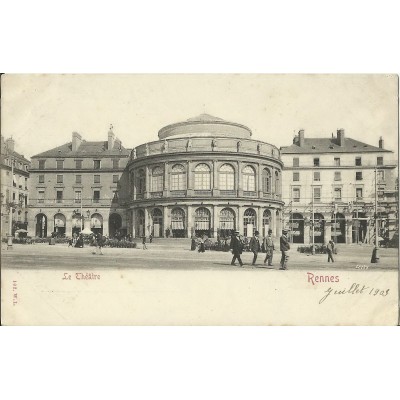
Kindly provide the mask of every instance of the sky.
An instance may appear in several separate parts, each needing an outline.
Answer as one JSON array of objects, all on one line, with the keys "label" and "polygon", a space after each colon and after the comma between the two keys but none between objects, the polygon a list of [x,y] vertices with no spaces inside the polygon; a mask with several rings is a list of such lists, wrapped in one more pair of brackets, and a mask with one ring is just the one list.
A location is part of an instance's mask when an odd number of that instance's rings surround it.
[{"label": "sky", "polygon": [[205,113],[248,126],[252,130],[254,139],[269,142],[279,147],[292,144],[293,135],[301,129],[305,129],[305,137],[330,137],[338,129],[343,128],[347,137],[378,146],[379,137],[383,136],[386,148],[395,152],[397,158],[398,140],[398,77],[394,75],[336,75],[254,74],[200,74],[160,75],[154,74],[110,75],[2,75],[1,131],[4,137],[13,137],[16,142],[15,150],[29,158],[34,155],[71,141],[72,132],[77,131],[88,141],[107,140],[108,127],[113,124],[115,134],[126,148],[132,148],[140,144],[158,139],[157,132],[164,126]]}]

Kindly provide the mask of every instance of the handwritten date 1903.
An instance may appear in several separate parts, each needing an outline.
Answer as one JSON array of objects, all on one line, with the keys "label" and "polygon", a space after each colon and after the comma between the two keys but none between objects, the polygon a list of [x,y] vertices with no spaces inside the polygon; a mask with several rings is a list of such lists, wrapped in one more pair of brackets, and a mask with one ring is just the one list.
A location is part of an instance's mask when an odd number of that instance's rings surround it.
[{"label": "handwritten date 1903", "polygon": [[373,288],[363,285],[357,283],[353,283],[349,289],[338,290],[334,290],[330,287],[323,293],[327,293],[320,299],[319,304],[323,303],[329,296],[334,295],[340,295],[347,294],[354,295],[361,294],[359,295],[366,294],[371,296],[386,297],[389,293],[390,289],[383,290],[378,288]]}]

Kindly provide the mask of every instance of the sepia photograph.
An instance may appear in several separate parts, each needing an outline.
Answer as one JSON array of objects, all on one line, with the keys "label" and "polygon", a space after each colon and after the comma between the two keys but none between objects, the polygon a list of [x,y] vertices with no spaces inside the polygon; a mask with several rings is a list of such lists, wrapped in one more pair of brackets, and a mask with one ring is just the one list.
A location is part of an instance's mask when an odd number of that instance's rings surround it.
[{"label": "sepia photograph", "polygon": [[153,74],[63,75],[21,75],[5,74],[1,76],[1,229],[2,325],[398,325],[398,75]]}]

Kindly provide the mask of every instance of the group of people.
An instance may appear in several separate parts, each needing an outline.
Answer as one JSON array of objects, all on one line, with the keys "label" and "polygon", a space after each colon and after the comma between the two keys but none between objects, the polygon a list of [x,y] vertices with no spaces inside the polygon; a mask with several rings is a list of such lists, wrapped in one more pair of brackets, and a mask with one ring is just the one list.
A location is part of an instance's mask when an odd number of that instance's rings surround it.
[{"label": "group of people", "polygon": [[[244,240],[239,236],[239,231],[235,231],[232,235],[230,246],[233,256],[231,263],[231,265],[235,265],[236,259],[241,267],[244,265],[241,259],[241,255],[244,247]],[[283,230],[280,239],[280,249],[281,253],[280,270],[286,270],[289,258],[288,251],[290,250],[290,246],[287,235],[287,230]],[[275,248],[271,229],[268,229],[268,235],[263,240],[263,247],[266,255],[264,260],[264,264],[268,263],[268,266],[272,266],[273,256]],[[253,255],[252,265],[255,265],[258,257],[258,253],[262,251],[262,247],[258,231],[256,231],[250,241],[249,247]]]}]

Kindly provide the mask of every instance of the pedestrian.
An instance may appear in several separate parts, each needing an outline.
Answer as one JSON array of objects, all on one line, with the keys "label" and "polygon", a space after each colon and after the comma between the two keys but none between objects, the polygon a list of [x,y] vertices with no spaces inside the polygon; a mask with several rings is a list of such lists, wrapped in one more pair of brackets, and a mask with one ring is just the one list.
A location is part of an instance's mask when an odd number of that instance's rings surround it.
[{"label": "pedestrian", "polygon": [[274,245],[272,235],[272,231],[270,228],[268,231],[268,236],[264,238],[264,247],[266,252],[266,256],[264,261],[264,265],[268,260],[268,266],[272,266],[273,253],[274,249]]},{"label": "pedestrian", "polygon": [[243,249],[243,243],[238,236],[239,235],[239,231],[234,231],[232,235],[230,244],[230,248],[233,254],[233,259],[232,257],[231,265],[235,265],[235,264],[236,258],[242,268],[243,264],[240,254],[241,256]]},{"label": "pedestrian", "polygon": [[143,250],[147,250],[146,241],[146,236],[144,235],[143,234],[142,239]]},{"label": "pedestrian", "polygon": [[197,245],[196,244],[196,240],[194,236],[192,236],[191,239],[191,251],[197,250],[196,249]]},{"label": "pedestrian", "polygon": [[151,233],[149,236],[149,241],[151,244],[153,240],[153,236]]},{"label": "pedestrian", "polygon": [[282,231],[282,235],[280,238],[280,250],[282,254],[280,263],[281,267],[280,270],[286,270],[289,257],[288,252],[290,249],[290,245],[288,241],[287,234],[288,230],[284,230]]},{"label": "pedestrian", "polygon": [[333,252],[334,254],[335,245],[333,241],[331,240],[329,240],[329,242],[327,246],[328,260],[328,262],[332,261],[332,263],[334,263]]},{"label": "pedestrian", "polygon": [[255,231],[254,236],[251,238],[249,248],[250,246],[250,249],[253,253],[253,258],[252,265],[255,265],[257,259],[258,253],[261,249],[261,247],[259,239],[259,232],[257,231]]},{"label": "pedestrian", "polygon": [[205,242],[204,235],[202,235],[199,240],[199,248],[198,252],[203,253],[205,252]]}]

